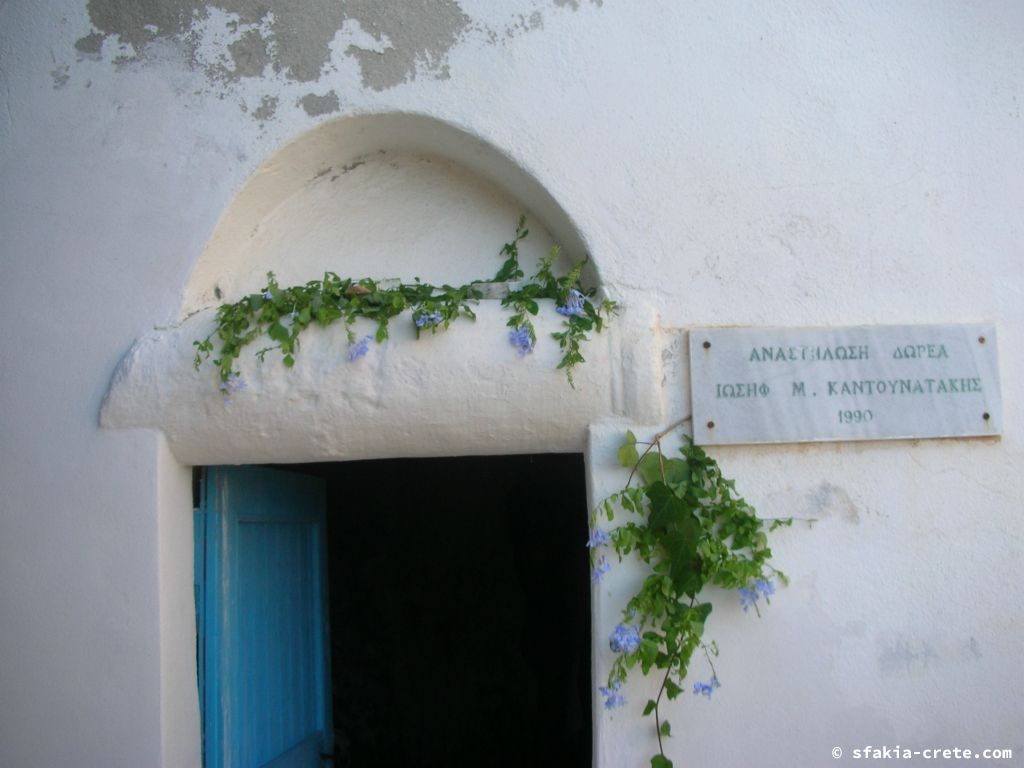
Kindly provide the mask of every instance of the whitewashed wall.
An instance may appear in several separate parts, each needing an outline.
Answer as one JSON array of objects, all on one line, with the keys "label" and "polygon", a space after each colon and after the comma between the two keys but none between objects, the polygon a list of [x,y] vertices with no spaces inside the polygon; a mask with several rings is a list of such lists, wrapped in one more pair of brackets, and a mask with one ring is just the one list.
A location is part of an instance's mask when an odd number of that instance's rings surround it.
[{"label": "whitewashed wall", "polygon": [[[832,746],[877,745],[1011,747],[1020,756],[1024,681],[1021,395],[1024,315],[1023,7],[1018,3],[649,3],[519,0],[311,4],[300,13],[286,5],[227,0],[207,7],[179,0],[143,0],[131,18],[117,16],[115,3],[11,0],[0,4],[0,229],[3,272],[0,365],[0,765],[191,766],[198,754],[191,632],[191,524],[186,463],[155,429],[100,429],[100,406],[119,362],[136,341],[203,305],[202,268],[220,220],[255,171],[312,128],[359,114],[417,114],[457,128],[465,142],[437,140],[436,152],[510,171],[505,207],[533,209],[556,237],[590,250],[605,290],[626,305],[626,345],[598,355],[604,370],[643,369],[633,393],[660,381],[646,407],[607,395],[600,411],[613,418],[556,443],[549,426],[535,424],[536,447],[587,448],[592,494],[615,488],[614,447],[624,424],[651,431],[687,412],[684,330],[693,324],[805,325],[987,321],[998,325],[1006,434],[1001,439],[722,449],[713,452],[761,514],[817,519],[777,534],[776,560],[793,580],[759,621],[723,594],[708,629],[722,647],[721,688],[710,702],[687,695],[677,703],[669,754],[680,764],[733,766],[833,765]],[[628,709],[597,716],[598,766],[645,765],[654,745],[648,725],[637,717],[649,691],[631,683]],[[595,593],[597,648],[638,575],[626,566]],[[509,349],[496,341],[492,359],[503,366]],[[602,675],[610,655],[602,649],[595,660]]]}]

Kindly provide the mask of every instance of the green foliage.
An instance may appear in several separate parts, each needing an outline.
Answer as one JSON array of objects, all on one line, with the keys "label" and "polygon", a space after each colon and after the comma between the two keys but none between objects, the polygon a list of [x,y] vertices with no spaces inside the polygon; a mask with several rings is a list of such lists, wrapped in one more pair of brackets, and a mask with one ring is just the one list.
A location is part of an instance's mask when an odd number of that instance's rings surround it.
[{"label": "green foliage", "polygon": [[[603,329],[604,320],[615,312],[615,303],[607,299],[596,308],[588,298],[594,293],[581,291],[579,280],[587,259],[580,261],[564,277],[557,277],[552,271],[552,266],[561,254],[556,244],[541,261],[530,282],[508,293],[501,304],[514,310],[507,323],[510,328],[526,328],[532,342],[536,344],[536,334],[530,318],[539,312],[538,299],[553,299],[559,307],[565,308],[570,302],[572,292],[577,292],[582,302],[580,314],[566,315],[565,330],[551,334],[558,341],[563,356],[557,368],[565,370],[570,384],[574,386],[572,372],[575,366],[586,361],[580,352],[580,344],[589,338],[585,335],[592,330],[599,332]],[[524,227],[526,219],[520,218],[514,241],[505,245],[501,252],[508,257],[497,277],[513,280],[524,276],[518,261],[518,244],[529,233]]]},{"label": "green foliage", "polygon": [[[270,272],[266,287],[233,303],[224,303],[217,310],[215,331],[202,340],[193,341],[196,351],[193,365],[197,368],[214,353],[214,335],[220,343],[213,364],[218,367],[221,386],[238,376],[235,365],[244,347],[265,336],[273,343],[255,352],[261,363],[268,352],[279,350],[285,367],[292,367],[300,345],[299,337],[312,323],[324,327],[340,321],[345,325],[350,344],[356,342],[353,326],[361,317],[376,324],[375,342],[380,343],[387,339],[390,320],[410,309],[417,338],[428,329],[433,334],[447,329],[458,318],[476,319],[472,307],[480,300],[479,279],[463,286],[434,286],[419,280],[390,287],[391,281],[343,278],[330,271],[321,279],[283,289]],[[574,366],[585,361],[579,350],[590,330],[601,332],[604,320],[615,312],[615,304],[607,299],[596,309],[579,283],[585,259],[577,264],[564,277],[556,277],[551,268],[559,254],[557,246],[544,258],[532,280],[510,291],[501,304],[513,310],[507,326],[527,329],[533,346],[537,338],[530,317],[539,313],[538,299],[552,299],[563,308],[574,290],[582,299],[581,315],[565,317],[566,331],[553,334],[564,354],[558,367],[565,370],[571,385]],[[501,248],[504,263],[490,282],[519,281],[524,275],[519,263],[518,244],[528,236],[524,217],[519,218],[514,239]]]},{"label": "green foliage", "polygon": [[[683,421],[656,435],[649,443],[639,443],[631,431],[617,453],[620,465],[632,470],[624,488],[601,502],[592,514],[591,527],[595,528],[601,515],[611,522],[619,510],[626,518],[606,535],[619,560],[633,554],[650,568],[638,592],[625,604],[621,626],[639,640],[619,649],[608,675],[610,689],[622,685],[637,666],[644,676],[656,668],[662,674],[658,697],[647,702],[642,715],[654,714],[659,753],[652,760],[652,766],[671,766],[662,749],[662,739],[671,736],[671,726],[659,716],[663,696],[675,700],[681,693],[694,654],[700,649],[711,668],[712,683],[697,685],[707,696],[719,684],[712,659],[719,654],[717,646],[704,640],[705,625],[712,611],[712,603],[701,599],[706,586],[713,585],[769,599],[771,579],[776,575],[785,584],[785,576],[768,564],[772,555],[762,521],[751,506],[736,493],[733,481],[724,478],[716,462],[686,435],[676,457],[662,453],[660,440]],[[773,521],[771,530],[790,521]],[[591,548],[592,563],[599,555]]]}]

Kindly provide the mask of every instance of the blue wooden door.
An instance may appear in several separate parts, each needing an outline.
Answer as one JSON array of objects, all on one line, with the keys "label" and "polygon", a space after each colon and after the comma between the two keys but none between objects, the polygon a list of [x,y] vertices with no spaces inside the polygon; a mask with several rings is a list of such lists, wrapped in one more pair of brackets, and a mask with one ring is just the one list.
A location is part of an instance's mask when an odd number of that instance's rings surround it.
[{"label": "blue wooden door", "polygon": [[199,633],[198,654],[203,725],[203,751],[205,768],[321,768],[321,754],[330,752],[331,731],[325,557],[325,493],[322,479],[289,472],[253,467],[218,467],[207,469],[196,519],[196,578]]}]

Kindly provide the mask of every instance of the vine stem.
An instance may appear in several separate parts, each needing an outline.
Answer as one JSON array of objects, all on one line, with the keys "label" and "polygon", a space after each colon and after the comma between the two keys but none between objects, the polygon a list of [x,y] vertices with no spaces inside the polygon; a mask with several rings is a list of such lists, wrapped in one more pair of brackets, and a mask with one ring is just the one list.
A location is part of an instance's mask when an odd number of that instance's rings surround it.
[{"label": "vine stem", "polygon": [[643,452],[641,453],[630,474],[625,487],[629,487],[641,462],[651,450],[657,446],[660,448],[660,440],[674,430],[691,420],[692,416],[688,415],[672,423],[661,431],[655,434]]},{"label": "vine stem", "polygon": [[662,696],[670,674],[672,669],[674,657],[668,665],[656,698],[655,703],[654,711],[656,722],[656,733],[659,747],[659,751],[662,757],[665,757],[663,747],[660,723],[660,714],[659,709]]}]

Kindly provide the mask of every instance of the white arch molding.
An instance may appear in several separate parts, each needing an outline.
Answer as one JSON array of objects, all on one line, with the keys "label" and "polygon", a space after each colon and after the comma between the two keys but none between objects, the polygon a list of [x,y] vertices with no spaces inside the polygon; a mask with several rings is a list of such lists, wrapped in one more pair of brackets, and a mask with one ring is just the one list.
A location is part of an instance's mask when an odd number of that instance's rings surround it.
[{"label": "white arch molding", "polygon": [[[500,264],[499,247],[512,237],[517,215],[527,213],[531,234],[521,253],[526,270],[555,241],[571,261],[586,253],[588,239],[538,180],[502,151],[472,133],[429,116],[405,113],[362,115],[324,123],[283,148],[257,170],[228,207],[183,289],[180,325],[141,336],[120,363],[100,411],[103,428],[148,428],[161,434],[156,457],[161,658],[161,738],[164,766],[194,766],[200,752],[196,679],[190,467],[196,465],[338,461],[375,458],[588,451],[588,487],[592,496],[608,482],[595,474],[589,456],[607,453],[622,429],[601,422],[660,425],[664,420],[662,340],[653,311],[629,305],[587,344],[573,391],[556,367],[561,355],[549,334],[562,324],[549,301],[536,320],[539,342],[534,353],[521,360],[507,340],[506,315],[497,301],[481,301],[475,322],[457,320],[448,332],[415,340],[411,323],[395,318],[389,340],[353,364],[346,361],[347,342],[342,326],[307,330],[293,369],[286,369],[272,353],[262,365],[247,354],[238,363],[249,388],[224,405],[212,364],[193,371],[193,342],[213,330],[216,304],[259,289],[269,268],[286,284],[306,281],[329,270],[351,277],[421,277],[426,281],[459,283],[492,275]],[[600,288],[600,253],[594,253],[584,282]],[[603,612],[599,598],[594,606],[596,628]],[[603,737],[596,721],[595,748]]]},{"label": "white arch molding", "polygon": [[[341,326],[306,331],[294,369],[285,369],[272,352],[263,365],[245,352],[238,365],[249,388],[225,407],[211,365],[193,371],[193,341],[211,333],[216,305],[259,289],[271,269],[284,285],[319,277],[326,269],[354,277],[396,277],[457,284],[495,274],[501,244],[511,239],[518,214],[527,213],[532,235],[523,244],[521,261],[526,270],[556,241],[568,263],[586,254],[586,238],[542,185],[507,155],[462,129],[420,114],[376,114],[344,118],[324,124],[287,145],[259,168],[229,205],[184,287],[180,325],[145,335],[135,343],[118,368],[100,413],[103,427],[160,429],[176,459],[187,465],[340,460],[402,456],[461,455],[581,450],[589,424],[612,416],[653,424],[661,421],[660,362],[654,317],[639,307],[625,307],[601,335],[593,334],[572,390],[556,367],[561,355],[550,335],[562,322],[551,306],[544,307],[536,323],[539,341],[534,353],[521,360],[507,340],[506,315],[496,301],[482,301],[475,322],[459,320],[448,331],[416,341],[410,322],[392,321],[392,337],[355,364],[346,361],[347,341]],[[585,281],[599,285],[600,254],[593,254]]]}]

